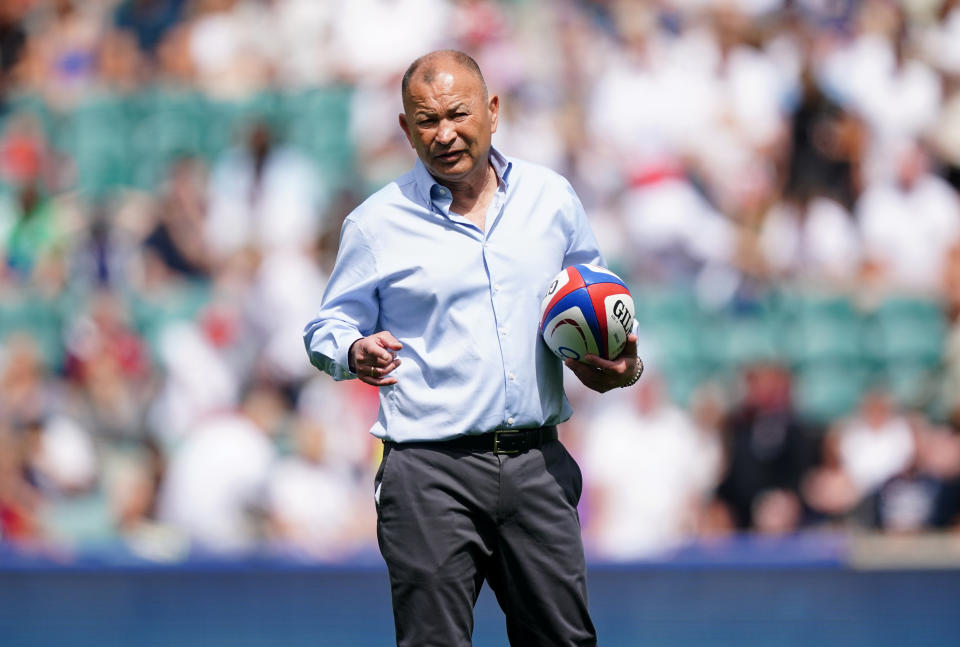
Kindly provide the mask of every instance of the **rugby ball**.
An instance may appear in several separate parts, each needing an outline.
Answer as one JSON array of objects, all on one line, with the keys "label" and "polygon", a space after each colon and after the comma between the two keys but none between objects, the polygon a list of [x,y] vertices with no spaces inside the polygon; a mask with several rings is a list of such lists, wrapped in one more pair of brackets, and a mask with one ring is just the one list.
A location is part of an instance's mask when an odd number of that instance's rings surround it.
[{"label": "rugby ball", "polygon": [[559,357],[580,360],[588,353],[606,359],[613,359],[620,354],[633,327],[634,303],[631,294],[622,279],[608,269],[588,264],[578,264],[566,268],[556,275],[548,285],[541,303],[540,332],[547,346]]}]

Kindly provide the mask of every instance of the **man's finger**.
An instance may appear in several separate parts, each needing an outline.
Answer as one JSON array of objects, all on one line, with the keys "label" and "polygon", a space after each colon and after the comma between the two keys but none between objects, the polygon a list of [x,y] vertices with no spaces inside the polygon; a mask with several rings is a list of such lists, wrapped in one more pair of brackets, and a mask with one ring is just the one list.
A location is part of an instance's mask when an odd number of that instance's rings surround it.
[{"label": "man's finger", "polygon": [[625,354],[614,360],[606,360],[597,356],[591,355],[585,355],[584,360],[589,360],[589,365],[595,368],[593,370],[599,370],[608,375],[615,376],[621,375],[629,368],[625,358],[630,356]]},{"label": "man's finger", "polygon": [[361,381],[367,384],[378,387],[392,385],[398,382],[397,378],[387,374],[396,366],[392,366],[387,370],[379,369],[375,367],[368,367],[362,368],[358,376]]},{"label": "man's finger", "polygon": [[400,359],[389,353],[386,357],[379,355],[370,359],[370,364],[379,368],[384,368],[390,365],[395,362],[399,362]]},{"label": "man's finger", "polygon": [[629,333],[624,348],[618,357],[633,357],[637,356],[637,346],[638,338],[635,333]]},{"label": "man's finger", "polygon": [[393,371],[401,362],[400,358],[396,358],[391,361],[381,364],[376,364],[371,367],[372,371],[375,371],[372,377],[382,377]]},{"label": "man's finger", "polygon": [[582,381],[587,381],[593,384],[597,381],[601,374],[597,371],[596,367],[584,363],[580,361],[569,359],[565,363],[577,376]]},{"label": "man's finger", "polygon": [[580,361],[581,363],[585,363],[592,366],[601,367],[600,362],[604,361],[596,355],[586,354]]},{"label": "man's finger", "polygon": [[364,375],[359,376],[360,381],[375,387],[389,386],[398,382],[397,378],[394,377],[376,378]]},{"label": "man's finger", "polygon": [[360,350],[365,354],[361,359],[365,362],[378,360],[384,362],[391,362],[394,358],[393,354],[388,350],[378,343],[380,341],[375,339],[363,344]]},{"label": "man's finger", "polygon": [[391,361],[383,364],[362,363],[358,371],[358,377],[364,382],[376,386],[383,386],[396,383],[397,379],[392,377],[386,378],[392,371],[400,365],[401,361],[399,358],[395,358]]},{"label": "man's finger", "polygon": [[388,331],[382,331],[375,335],[377,343],[382,347],[392,351],[397,351],[402,349],[402,344]]},{"label": "man's finger", "polygon": [[578,361],[572,360],[566,360],[565,365],[573,371],[577,377],[584,385],[593,390],[602,393],[610,390],[618,386],[623,379],[623,370],[610,370]]}]

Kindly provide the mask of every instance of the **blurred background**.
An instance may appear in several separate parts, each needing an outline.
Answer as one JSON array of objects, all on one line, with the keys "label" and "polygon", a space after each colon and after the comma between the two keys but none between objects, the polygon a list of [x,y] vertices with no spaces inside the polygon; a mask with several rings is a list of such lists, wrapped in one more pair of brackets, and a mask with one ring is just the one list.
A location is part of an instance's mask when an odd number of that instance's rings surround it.
[{"label": "blurred background", "polygon": [[[560,431],[585,473],[581,519],[609,645],[639,616],[616,612],[617,589],[638,581],[636,614],[653,590],[702,610],[715,605],[762,564],[783,576],[797,564],[831,568],[795,590],[822,591],[798,602],[777,600],[762,578],[739,593],[780,620],[839,612],[833,598],[853,569],[904,568],[902,580],[850,580],[875,633],[793,634],[756,644],[794,644],[790,639],[848,640],[842,644],[947,644],[960,639],[960,622],[926,595],[957,588],[960,540],[960,3],[953,0],[42,0],[2,0],[0,11],[0,574],[7,612],[0,629],[23,644],[39,644],[30,616],[69,582],[129,568],[190,579],[213,564],[265,578],[290,569],[314,603],[329,593],[324,578],[373,578],[369,592],[391,640],[386,579],[377,554],[371,484],[381,446],[366,433],[376,415],[377,393],[359,382],[335,383],[309,366],[300,333],[319,305],[345,214],[416,159],[397,125],[400,76],[413,58],[439,47],[459,48],[476,57],[503,109],[494,144],[507,154],[543,164],[568,176],[583,201],[609,265],[624,277],[635,296],[646,375],[636,388],[600,397],[567,383],[576,414]],[[917,643],[874,617],[870,589],[933,632]],[[695,633],[680,641],[675,624],[646,623],[642,631],[664,630],[662,644],[749,644],[742,634]],[[118,613],[136,629],[150,616],[123,606]],[[320,644],[367,644],[346,628],[343,638]],[[479,616],[503,624],[483,599]],[[657,569],[679,566],[684,575],[671,579]],[[318,610],[284,607],[297,619]],[[210,596],[232,599],[221,585]]]}]

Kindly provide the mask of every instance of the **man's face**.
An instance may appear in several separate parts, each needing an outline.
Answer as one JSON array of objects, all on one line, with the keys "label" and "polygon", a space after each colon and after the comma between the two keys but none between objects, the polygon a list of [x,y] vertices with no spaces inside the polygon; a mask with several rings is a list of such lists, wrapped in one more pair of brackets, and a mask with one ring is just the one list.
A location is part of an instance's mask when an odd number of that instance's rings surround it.
[{"label": "man's face", "polygon": [[440,181],[458,182],[485,171],[492,135],[496,131],[499,103],[496,94],[485,101],[483,86],[474,74],[454,63],[434,64],[434,72],[428,79],[418,71],[409,83],[405,112],[399,116],[401,127],[418,156],[432,175]]}]

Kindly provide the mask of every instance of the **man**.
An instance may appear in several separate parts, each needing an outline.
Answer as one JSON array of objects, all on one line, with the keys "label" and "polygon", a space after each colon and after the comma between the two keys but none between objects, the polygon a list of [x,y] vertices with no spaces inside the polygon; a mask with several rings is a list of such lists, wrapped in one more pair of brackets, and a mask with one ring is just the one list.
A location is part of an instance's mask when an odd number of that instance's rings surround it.
[{"label": "man", "polygon": [[[566,180],[543,168],[506,158],[490,146],[498,120],[499,97],[489,96],[478,65],[464,53],[439,50],[414,61],[403,77],[400,125],[419,158],[413,170],[367,199],[344,222],[338,256],[318,317],[307,325],[304,339],[313,363],[337,379],[357,378],[380,389],[380,412],[371,433],[384,440],[384,455],[375,482],[379,546],[389,569],[398,645],[470,646],[473,606],[486,579],[506,614],[510,644],[527,646],[596,645],[595,632],[587,610],[584,560],[577,509],[582,484],[579,468],[557,439],[555,425],[572,414],[562,390],[562,366],[538,337],[539,302],[550,279],[565,265],[603,262],[579,200]],[[601,392],[636,381],[642,369],[632,333],[622,355],[611,362],[588,355],[588,362],[567,364],[587,386]]]}]

